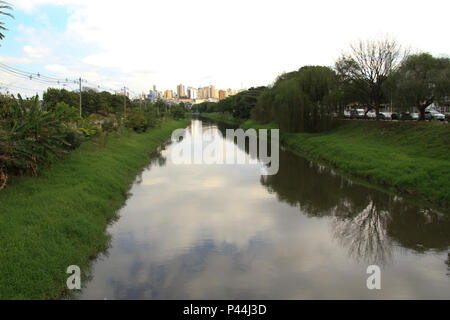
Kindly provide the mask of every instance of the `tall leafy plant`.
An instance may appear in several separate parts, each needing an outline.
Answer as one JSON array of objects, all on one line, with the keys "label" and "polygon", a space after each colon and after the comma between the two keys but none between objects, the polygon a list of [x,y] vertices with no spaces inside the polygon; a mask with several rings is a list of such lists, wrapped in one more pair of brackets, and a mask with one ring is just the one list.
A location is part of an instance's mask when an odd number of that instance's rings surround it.
[{"label": "tall leafy plant", "polygon": [[32,99],[29,107],[19,95],[19,99],[12,109],[10,113],[5,119],[0,121],[0,188],[4,188],[8,177],[8,173],[36,175],[38,170],[39,166],[51,164],[53,159],[61,156],[68,151],[65,150],[69,144],[66,140],[66,128],[63,124],[67,121],[65,113],[60,111],[50,112],[41,107],[37,96]]}]

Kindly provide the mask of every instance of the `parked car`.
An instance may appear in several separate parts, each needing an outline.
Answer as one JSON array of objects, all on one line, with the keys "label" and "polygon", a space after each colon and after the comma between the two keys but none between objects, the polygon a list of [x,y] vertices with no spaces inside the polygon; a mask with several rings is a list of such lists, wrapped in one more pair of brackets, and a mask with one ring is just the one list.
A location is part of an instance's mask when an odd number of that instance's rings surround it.
[{"label": "parked car", "polygon": [[355,110],[357,111],[358,118],[360,119],[364,119],[365,117],[365,110],[363,109],[359,109]]},{"label": "parked car", "polygon": [[400,120],[401,115],[397,113],[392,113],[391,115],[391,119],[394,120]]},{"label": "parked car", "polygon": [[365,113],[364,109],[354,109],[350,111],[350,118],[353,119],[364,119],[365,115]]},{"label": "parked car", "polygon": [[445,121],[445,115],[442,114],[435,110],[430,110],[425,112],[425,119],[428,120],[432,120]]},{"label": "parked car", "polygon": [[375,111],[371,111],[367,113],[367,118],[370,119],[376,119],[376,113]]},{"label": "parked car", "polygon": [[344,113],[344,117],[347,118],[351,118],[351,110],[345,110]]},{"label": "parked car", "polygon": [[381,112],[380,114],[380,118],[383,120],[392,120],[392,114],[388,112]]},{"label": "parked car", "polygon": [[419,113],[412,113],[410,114],[412,118],[412,120],[419,120],[420,116]]},{"label": "parked car", "polygon": [[399,120],[413,120],[413,118],[411,114],[412,113],[406,112],[401,112],[400,115]]}]

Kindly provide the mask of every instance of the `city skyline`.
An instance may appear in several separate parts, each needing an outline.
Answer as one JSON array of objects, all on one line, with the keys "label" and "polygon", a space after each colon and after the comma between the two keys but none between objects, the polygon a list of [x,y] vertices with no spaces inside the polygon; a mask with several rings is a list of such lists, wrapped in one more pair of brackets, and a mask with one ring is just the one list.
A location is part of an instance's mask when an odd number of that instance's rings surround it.
[{"label": "city skyline", "polygon": [[178,101],[188,101],[196,102],[211,101],[215,102],[220,101],[226,98],[237,94],[245,89],[234,90],[230,88],[224,89],[217,89],[214,85],[210,85],[205,87],[199,87],[185,86],[184,84],[180,84],[176,86],[176,90],[171,89],[157,90],[157,86],[153,85],[152,89],[149,90],[148,93],[144,92],[140,95],[139,95],[141,99],[147,99],[153,101],[162,98],[167,100]]},{"label": "city skyline", "polygon": [[[444,10],[433,10],[442,5],[443,1],[431,0],[430,5],[424,8],[419,1],[410,1],[407,8],[400,3],[383,0],[375,6],[357,1],[347,1],[343,4],[332,1],[321,1],[310,3],[282,1],[275,6],[273,1],[258,1],[257,6],[251,1],[242,2],[234,1],[208,3],[206,7],[204,1],[193,1],[188,3],[180,1],[157,1],[147,2],[131,0],[128,5],[131,14],[124,16],[122,7],[103,0],[94,1],[82,0],[20,0],[12,1],[15,19],[7,19],[7,31],[1,49],[0,62],[31,72],[52,75],[57,77],[82,78],[119,91],[124,85],[138,92],[148,91],[148,83],[157,83],[160,88],[174,88],[178,83],[193,84],[198,88],[213,84],[218,88],[233,88],[238,89],[270,85],[279,74],[296,70],[305,65],[333,65],[336,58],[349,47],[351,42],[383,34],[391,34],[398,42],[415,50],[419,48],[436,56],[450,51],[450,45],[446,40],[447,19]],[[1,84],[29,88],[29,94],[42,90],[44,86],[31,84],[26,81],[18,81],[5,74]],[[201,37],[178,37],[181,29],[183,35],[202,33]],[[410,23],[422,20],[424,16],[429,16],[432,23]],[[367,11],[376,19],[376,23],[365,19]],[[108,7],[108,15],[104,14],[104,7]],[[318,12],[323,21],[316,20]],[[168,14],[160,15],[155,12],[164,12]],[[218,35],[228,40],[223,42]],[[406,10],[408,14],[397,14]],[[167,16],[173,22],[167,23]],[[118,28],[117,21],[122,21]]]}]

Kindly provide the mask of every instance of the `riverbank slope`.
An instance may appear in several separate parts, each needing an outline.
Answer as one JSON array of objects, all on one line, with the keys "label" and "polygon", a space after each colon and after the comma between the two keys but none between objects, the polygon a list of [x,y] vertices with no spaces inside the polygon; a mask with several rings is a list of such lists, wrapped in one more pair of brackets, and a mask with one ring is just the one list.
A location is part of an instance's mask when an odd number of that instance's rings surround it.
[{"label": "riverbank slope", "polygon": [[[399,122],[377,121],[342,121],[339,127],[329,132],[316,134],[302,133],[281,133],[281,143],[291,150],[307,157],[321,161],[339,170],[400,194],[406,194],[431,203],[448,210],[450,206],[450,128],[448,124],[432,122],[417,122],[409,121]],[[240,127],[244,129],[253,128],[258,129],[263,128],[270,129],[277,127],[273,124],[259,124],[251,120],[244,122],[240,120]],[[220,116],[213,114],[201,114],[208,119],[219,121]],[[235,119],[234,123],[227,123],[234,125],[239,121]]]},{"label": "riverbank slope", "polygon": [[168,120],[159,127],[142,134],[131,132],[118,136],[110,136],[106,145],[100,145],[95,141],[87,142],[63,161],[58,161],[51,169],[45,170],[36,178],[19,177],[0,193],[0,299],[57,299],[66,293],[67,267],[71,265],[78,265],[81,269],[84,278],[91,259],[108,246],[109,240],[106,230],[108,223],[117,218],[117,211],[125,202],[128,191],[136,176],[149,161],[149,153],[153,151],[171,136],[174,129],[187,127],[189,120]]}]

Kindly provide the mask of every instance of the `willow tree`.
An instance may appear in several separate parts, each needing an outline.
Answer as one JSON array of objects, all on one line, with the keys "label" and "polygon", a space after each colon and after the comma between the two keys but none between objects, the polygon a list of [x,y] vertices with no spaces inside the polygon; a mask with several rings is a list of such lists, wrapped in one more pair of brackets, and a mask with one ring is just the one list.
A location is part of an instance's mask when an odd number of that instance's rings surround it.
[{"label": "willow tree", "polygon": [[[13,15],[10,13],[6,11],[8,10],[12,10],[12,8],[8,3],[4,1],[0,1],[0,15],[7,16],[13,18]],[[0,21],[0,40],[3,40],[5,36],[4,37],[3,31],[6,31],[9,30],[4,27],[5,23],[2,21]]]},{"label": "willow tree", "polygon": [[357,90],[357,95],[360,101],[365,101],[368,111],[375,109],[378,119],[381,104],[386,97],[386,86],[390,77],[398,68],[408,53],[394,40],[387,37],[380,39],[361,41],[350,46],[351,50],[347,53],[344,53],[338,60],[335,67],[342,81],[348,83],[352,90]]},{"label": "willow tree", "polygon": [[415,106],[420,113],[420,120],[425,120],[425,111],[431,104],[435,103],[446,104],[450,96],[450,59],[445,57],[440,58],[436,58],[427,53],[412,55],[406,59],[396,74],[395,80],[397,100],[405,106],[410,107]]},{"label": "willow tree", "polygon": [[290,132],[321,132],[330,129],[332,125],[332,115],[336,108],[336,91],[338,83],[336,73],[331,68],[320,66],[306,66],[297,71],[284,74],[279,77],[272,87],[265,91],[260,95],[257,103],[252,111],[252,115],[254,119],[265,123],[273,121],[279,125],[281,129]]}]

